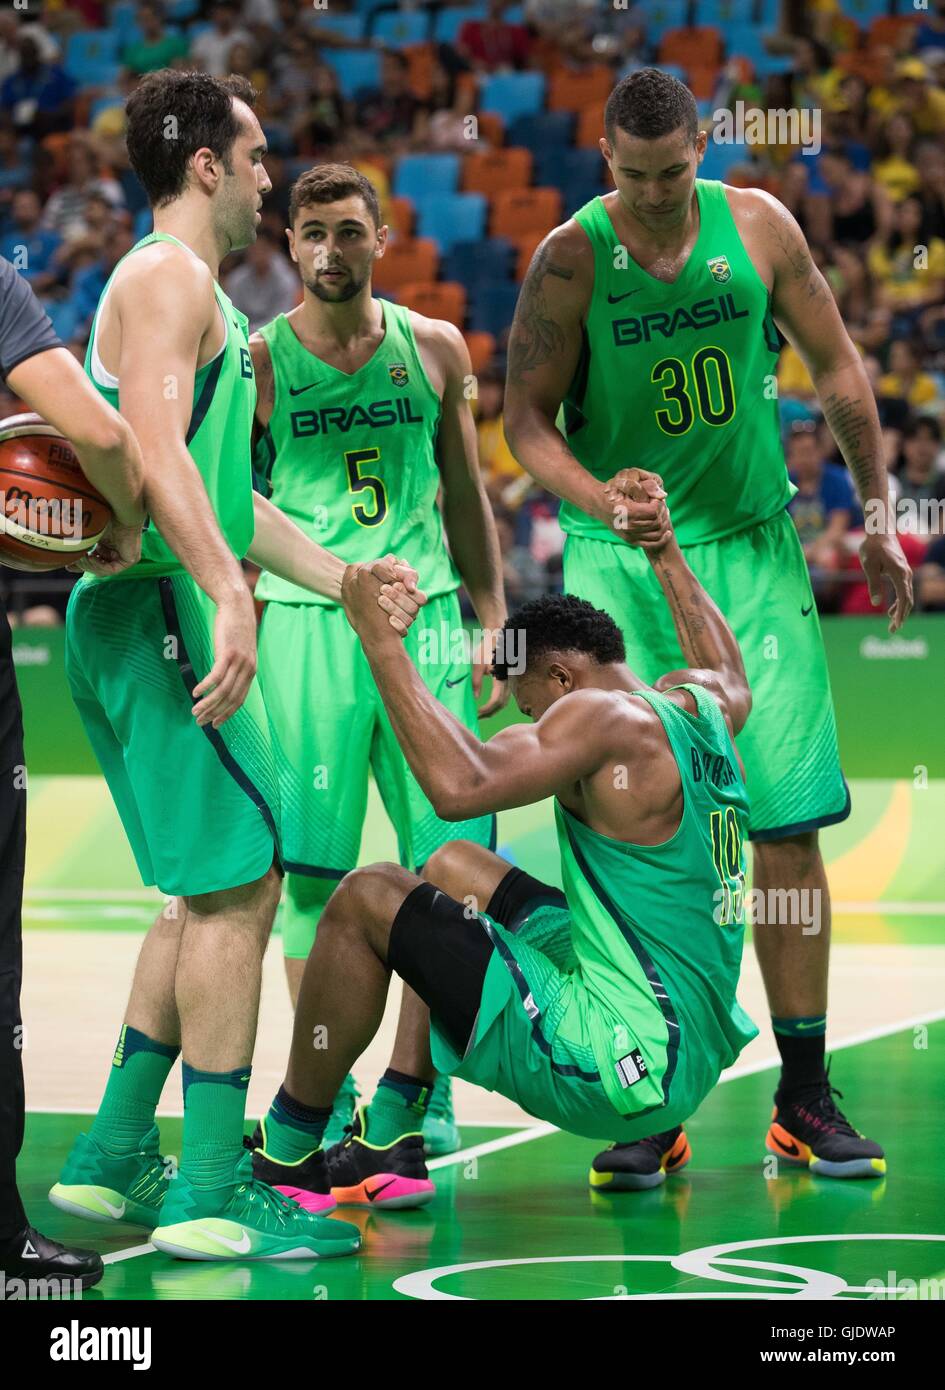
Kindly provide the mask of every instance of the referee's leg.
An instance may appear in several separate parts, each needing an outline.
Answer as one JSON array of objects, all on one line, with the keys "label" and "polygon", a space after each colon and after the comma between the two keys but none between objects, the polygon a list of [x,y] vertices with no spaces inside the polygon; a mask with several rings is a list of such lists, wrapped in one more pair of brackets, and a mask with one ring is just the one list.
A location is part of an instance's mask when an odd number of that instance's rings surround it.
[{"label": "referee's leg", "polygon": [[99,1255],[88,1250],[70,1249],[45,1237],[29,1224],[16,1183],[16,1160],[23,1142],[25,1102],[22,1063],[22,1030],[20,1012],[20,989],[22,970],[22,942],[21,919],[26,837],[26,783],[21,714],[12,661],[10,628],[0,605],[0,1268],[5,1278],[80,1280],[85,1288],[102,1278],[103,1266]]}]

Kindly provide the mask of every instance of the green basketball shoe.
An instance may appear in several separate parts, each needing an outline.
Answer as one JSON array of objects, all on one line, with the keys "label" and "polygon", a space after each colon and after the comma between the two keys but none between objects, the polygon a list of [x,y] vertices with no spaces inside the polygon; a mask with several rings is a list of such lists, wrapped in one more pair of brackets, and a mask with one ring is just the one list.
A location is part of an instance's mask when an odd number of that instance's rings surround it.
[{"label": "green basketball shoe", "polygon": [[347,1129],[353,1125],[355,1112],[360,1093],[352,1075],[349,1072],[335,1098],[331,1116],[325,1130],[320,1146],[326,1151],[343,1140]]},{"label": "green basketball shoe", "polygon": [[454,1152],[460,1148],[461,1141],[459,1129],[455,1122],[453,1110],[451,1077],[437,1073],[432,1090],[429,1104],[422,1126],[425,1152],[428,1157],[436,1157]]},{"label": "green basketball shoe", "polygon": [[106,1223],[129,1222],[151,1228],[157,1224],[167,1189],[165,1164],[159,1153],[159,1133],[156,1124],[146,1133],[136,1153],[119,1156],[109,1154],[89,1135],[80,1133],[75,1140],[60,1177],[48,1194],[50,1202],[59,1209],[91,1221]]},{"label": "green basketball shoe", "polygon": [[159,1225],[152,1234],[152,1244],[159,1250],[182,1259],[199,1260],[266,1259],[310,1259],[355,1254],[361,1246],[361,1235],[357,1226],[334,1219],[313,1215],[269,1186],[253,1178],[253,1153],[246,1150],[234,1165],[233,1181],[215,1188],[197,1189],[180,1172],[170,1185]]}]

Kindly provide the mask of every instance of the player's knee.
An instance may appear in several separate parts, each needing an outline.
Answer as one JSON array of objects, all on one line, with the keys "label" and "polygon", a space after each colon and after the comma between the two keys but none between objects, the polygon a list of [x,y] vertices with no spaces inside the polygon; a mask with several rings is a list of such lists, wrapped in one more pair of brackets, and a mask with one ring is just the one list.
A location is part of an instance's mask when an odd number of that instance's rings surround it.
[{"label": "player's knee", "polygon": [[424,879],[456,898],[461,899],[465,896],[463,885],[470,879],[471,860],[480,847],[470,840],[456,839],[444,843],[431,854],[424,865],[421,874]]}]

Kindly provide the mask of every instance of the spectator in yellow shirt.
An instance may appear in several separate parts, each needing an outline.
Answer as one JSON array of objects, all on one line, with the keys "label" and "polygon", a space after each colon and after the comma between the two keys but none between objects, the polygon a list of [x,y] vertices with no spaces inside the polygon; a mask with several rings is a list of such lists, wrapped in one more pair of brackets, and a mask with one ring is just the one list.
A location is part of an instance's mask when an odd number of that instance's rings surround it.
[{"label": "spectator in yellow shirt", "polygon": [[879,383],[879,395],[886,397],[896,397],[907,401],[913,409],[919,410],[938,402],[939,390],[933,377],[921,371],[920,355],[915,346],[907,340],[899,339],[891,344],[889,355],[889,372],[882,376]]},{"label": "spectator in yellow shirt", "polygon": [[919,191],[921,184],[919,173],[912,159],[912,153],[915,142],[915,132],[908,116],[900,111],[891,115],[885,122],[877,143],[877,154],[871,164],[871,172],[874,179],[887,193],[894,203],[899,203],[906,197]]},{"label": "spectator in yellow shirt", "polygon": [[892,231],[871,246],[868,258],[869,269],[877,283],[876,302],[897,312],[919,310],[941,302],[945,288],[945,239],[931,236],[927,245],[922,240],[923,207],[919,198],[910,195],[901,202],[896,210]]}]

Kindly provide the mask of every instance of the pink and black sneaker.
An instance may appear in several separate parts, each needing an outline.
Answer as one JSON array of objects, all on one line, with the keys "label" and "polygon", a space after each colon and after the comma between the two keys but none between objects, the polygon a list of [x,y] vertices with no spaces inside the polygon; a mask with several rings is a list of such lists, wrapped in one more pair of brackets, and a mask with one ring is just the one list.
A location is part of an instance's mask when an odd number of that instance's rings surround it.
[{"label": "pink and black sneaker", "polygon": [[365,1136],[364,1107],[359,1107],[352,1126],[346,1128],[345,1138],[327,1151],[326,1158],[332,1195],[339,1205],[392,1209],[414,1208],[424,1205],[435,1195],[435,1186],[429,1178],[424,1156],[424,1140],[421,1132],[404,1134],[387,1147],[373,1146]]},{"label": "pink and black sneaker", "polygon": [[306,1211],[319,1215],[328,1215],[338,1204],[331,1191],[325,1150],[317,1149],[296,1163],[282,1163],[270,1157],[265,1151],[263,1126],[258,1123],[251,1139],[244,1137],[244,1146],[253,1152],[253,1176],[294,1201]]}]

